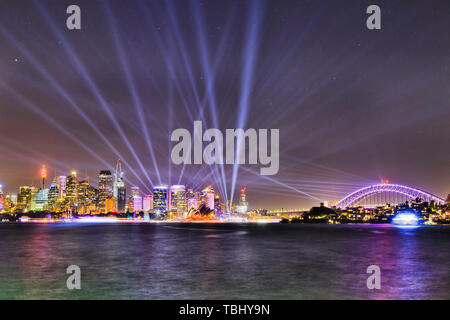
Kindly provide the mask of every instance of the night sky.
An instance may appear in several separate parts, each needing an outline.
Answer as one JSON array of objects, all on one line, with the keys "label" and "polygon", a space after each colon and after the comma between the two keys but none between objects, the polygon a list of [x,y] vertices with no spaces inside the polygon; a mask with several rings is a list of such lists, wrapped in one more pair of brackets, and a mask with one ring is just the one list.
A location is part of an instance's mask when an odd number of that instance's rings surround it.
[{"label": "night sky", "polygon": [[[176,166],[170,162],[170,133],[177,128],[193,130],[193,120],[203,120],[205,128],[236,128],[240,122],[244,128],[280,129],[280,170],[276,176],[259,176],[259,166],[244,165],[239,169],[234,195],[245,184],[251,208],[298,208],[318,204],[320,200],[337,200],[360,187],[386,179],[396,183],[414,186],[443,197],[450,193],[450,18],[450,1],[318,1],[259,0],[195,1],[132,0],[96,1],[60,1],[2,0],[0,6],[0,181],[5,191],[15,193],[20,184],[39,184],[39,170],[42,164],[47,164],[49,176],[67,174],[73,169],[96,185],[98,172],[103,169],[113,170],[117,157],[123,160],[128,187],[136,185],[146,192],[154,185],[182,183],[198,189],[210,183],[225,198],[232,194],[232,165],[223,167],[203,165]],[[66,28],[66,7],[71,4],[80,5],[82,14],[82,30],[70,31]],[[366,7],[372,4],[380,5],[382,13],[382,30],[366,29]]]}]

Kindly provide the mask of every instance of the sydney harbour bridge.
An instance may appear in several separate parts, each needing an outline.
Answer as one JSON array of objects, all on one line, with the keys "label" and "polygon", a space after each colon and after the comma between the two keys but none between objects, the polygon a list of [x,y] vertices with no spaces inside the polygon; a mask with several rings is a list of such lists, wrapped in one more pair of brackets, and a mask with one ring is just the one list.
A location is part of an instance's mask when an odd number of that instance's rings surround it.
[{"label": "sydney harbour bridge", "polygon": [[360,206],[365,207],[375,207],[388,204],[395,205],[409,201],[414,200],[418,198],[425,202],[429,202],[433,201],[440,204],[442,204],[446,201],[432,194],[413,187],[395,184],[386,183],[384,184],[378,184],[369,186],[356,190],[337,202],[336,207],[343,209],[351,207],[356,207]]}]

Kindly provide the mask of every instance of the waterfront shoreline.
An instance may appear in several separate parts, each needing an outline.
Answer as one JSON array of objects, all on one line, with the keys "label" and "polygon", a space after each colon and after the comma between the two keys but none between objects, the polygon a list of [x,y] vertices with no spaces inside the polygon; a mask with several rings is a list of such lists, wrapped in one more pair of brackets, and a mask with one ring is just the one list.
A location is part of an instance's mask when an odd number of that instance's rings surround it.
[{"label": "waterfront shoreline", "polygon": [[156,225],[161,224],[206,224],[206,225],[210,224],[214,225],[218,224],[241,225],[260,225],[269,224],[292,225],[306,225],[321,226],[319,225],[328,226],[378,226],[405,227],[417,228],[418,227],[449,226],[449,223],[420,224],[416,225],[401,225],[390,223],[362,223],[358,222],[338,223],[283,223],[280,221],[180,221],[170,220],[162,221],[152,220],[148,221],[138,220],[130,220],[126,219],[113,221],[109,220],[104,220],[100,219],[86,220],[62,221],[49,221],[45,220],[25,221],[1,221],[0,224],[39,224],[43,225],[52,224],[65,224],[69,225],[74,224],[107,224],[111,225],[132,224],[152,224]]}]

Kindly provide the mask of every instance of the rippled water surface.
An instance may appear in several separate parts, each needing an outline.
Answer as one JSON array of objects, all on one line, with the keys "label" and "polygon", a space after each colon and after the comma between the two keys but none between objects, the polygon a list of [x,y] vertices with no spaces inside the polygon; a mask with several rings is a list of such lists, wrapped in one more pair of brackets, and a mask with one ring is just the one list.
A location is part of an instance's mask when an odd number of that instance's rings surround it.
[{"label": "rippled water surface", "polygon": [[[450,227],[438,226],[411,228],[371,225],[294,225],[272,224],[174,224],[0,224],[0,299],[387,299],[450,299],[450,293]],[[82,290],[68,290],[66,286],[66,267],[77,264],[81,268]],[[368,290],[366,284],[368,265],[378,265],[381,269],[381,290]]]}]

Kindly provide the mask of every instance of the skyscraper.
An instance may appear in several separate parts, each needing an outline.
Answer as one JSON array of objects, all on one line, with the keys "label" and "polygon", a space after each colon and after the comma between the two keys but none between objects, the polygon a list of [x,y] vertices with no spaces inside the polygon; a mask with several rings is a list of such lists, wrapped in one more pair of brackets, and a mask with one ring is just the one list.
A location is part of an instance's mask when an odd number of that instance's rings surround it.
[{"label": "skyscraper", "polygon": [[105,213],[106,206],[105,202],[107,198],[109,198],[113,196],[113,177],[110,170],[104,170],[99,173],[98,194],[98,207],[100,211],[100,212]]},{"label": "skyscraper", "polygon": [[133,198],[133,206],[134,212],[139,212],[143,211],[143,200],[142,196],[138,195],[134,195]]},{"label": "skyscraper", "polygon": [[85,180],[80,181],[78,186],[77,195],[78,203],[80,206],[84,206],[88,205],[89,201],[88,196],[89,184],[89,180],[87,179],[83,179]]},{"label": "skyscraper", "polygon": [[124,180],[123,178],[124,174],[121,163],[120,159],[118,159],[115,170],[114,177],[113,194],[116,199],[116,208],[117,212],[122,213],[125,211],[126,201],[126,190]]},{"label": "skyscraper", "polygon": [[40,189],[33,197],[31,203],[31,210],[37,211],[41,211],[45,209],[48,204],[48,197],[49,189]]},{"label": "skyscraper", "polygon": [[158,186],[154,187],[153,192],[153,205],[154,211],[163,212],[169,211],[168,210],[168,187],[169,186],[166,185],[162,186]]},{"label": "skyscraper", "polygon": [[112,196],[112,197],[107,198],[105,201],[105,212],[109,213],[110,212],[115,212],[116,210],[117,205],[116,202],[116,198]]},{"label": "skyscraper", "polygon": [[78,204],[78,198],[77,200],[78,190],[78,184],[77,173],[76,171],[72,171],[70,176],[67,176],[66,183],[66,192],[65,199],[67,204],[71,207]]},{"label": "skyscraper", "polygon": [[32,188],[29,186],[20,186],[18,195],[17,197],[18,207],[23,210],[26,209],[28,209],[31,204],[32,192]]},{"label": "skyscraper", "polygon": [[66,190],[66,181],[67,177],[65,176],[59,176],[58,179],[58,187],[60,192],[59,197],[60,200],[63,200],[65,198]]},{"label": "skyscraper", "polygon": [[151,194],[149,195],[145,195],[143,199],[143,211],[147,213],[150,212],[153,208],[153,195]]},{"label": "skyscraper", "polygon": [[60,192],[57,184],[56,183],[52,183],[49,189],[48,198],[48,205],[50,210],[55,210],[56,208],[57,200],[58,202]]},{"label": "skyscraper", "polygon": [[184,185],[172,185],[170,189],[171,190],[170,197],[171,205],[170,210],[173,211],[177,212],[178,214],[182,214],[186,212],[187,211],[186,206],[187,208],[186,199],[186,189]]}]

